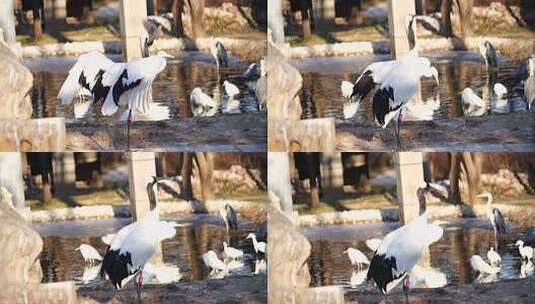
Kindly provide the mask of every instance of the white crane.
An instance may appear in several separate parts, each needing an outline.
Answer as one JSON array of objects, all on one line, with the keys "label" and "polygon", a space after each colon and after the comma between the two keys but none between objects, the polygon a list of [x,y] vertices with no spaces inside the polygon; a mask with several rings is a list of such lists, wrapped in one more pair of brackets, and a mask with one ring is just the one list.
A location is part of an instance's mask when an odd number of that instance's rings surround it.
[{"label": "white crane", "polygon": [[533,259],[534,255],[534,250],[532,247],[528,246],[524,246],[524,242],[522,240],[518,240],[515,245],[517,246],[520,254],[523,260],[528,260]]},{"label": "white crane", "polygon": [[223,84],[223,86],[228,97],[227,101],[224,108],[223,108],[222,112],[227,113],[232,113],[239,112],[239,110],[240,100],[239,100],[234,97],[240,93],[240,92],[237,86],[229,81],[225,80]]},{"label": "white crane", "polygon": [[487,253],[487,258],[489,261],[491,265],[495,267],[500,265],[501,263],[501,258],[499,254],[494,250],[494,247],[491,247],[489,251]]},{"label": "white crane", "polygon": [[370,263],[369,259],[359,250],[351,247],[344,251],[343,253],[347,254],[349,258],[352,265],[357,265],[359,271],[362,264],[369,265]]},{"label": "white crane", "polygon": [[484,115],[487,111],[487,103],[480,97],[469,87],[463,90],[461,94],[461,99],[463,106],[463,111],[465,116],[480,116]]},{"label": "white crane", "polygon": [[223,242],[224,248],[224,252],[226,257],[230,259],[241,259],[243,256],[243,251],[232,247],[228,246],[226,242]]},{"label": "white crane", "polygon": [[128,112],[127,127],[127,138],[129,138],[129,129],[133,118],[132,111],[147,113],[151,111],[152,99],[152,84],[157,75],[165,69],[167,63],[166,58],[175,58],[165,52],[161,51],[156,55],[124,63],[115,63],[98,52],[91,52],[80,56],[75,64],[71,69],[67,78],[63,84],[58,95],[64,105],[71,103],[75,96],[86,95],[92,96],[95,102],[103,100],[101,111],[104,116],[113,115],[118,109],[120,105],[126,104]]},{"label": "white crane", "polygon": [[500,272],[500,268],[489,265],[481,256],[477,255],[473,255],[470,259],[470,264],[473,269],[481,274],[495,274],[499,272]]},{"label": "white crane", "polygon": [[229,64],[227,52],[225,48],[221,42],[213,38],[210,50],[212,56],[213,56],[217,66],[218,74],[219,72],[221,67],[228,67]]},{"label": "white crane", "polygon": [[253,247],[256,253],[261,253],[265,254],[266,252],[266,243],[264,242],[258,242],[255,234],[250,232],[246,238],[249,239],[251,239],[253,243]]},{"label": "white crane", "polygon": [[493,199],[491,192],[485,192],[477,196],[480,198],[487,198],[487,216],[493,228],[495,235],[505,233],[507,229],[505,219],[502,214],[498,208],[492,205]]},{"label": "white crane", "polygon": [[382,242],[383,240],[379,238],[371,238],[373,239],[369,239],[365,242],[367,247],[371,250],[375,252],[378,248]]},{"label": "white crane", "polygon": [[497,69],[498,65],[498,61],[496,51],[492,44],[488,41],[483,41],[479,46],[479,51],[481,56],[484,58],[485,62],[486,69]]},{"label": "white crane", "polygon": [[510,112],[510,108],[508,100],[506,95],[508,92],[507,88],[502,84],[500,83],[496,83],[493,88],[493,94],[491,94],[491,112],[496,113],[508,113]]},{"label": "white crane", "polygon": [[155,188],[158,183],[157,177],[152,177],[152,181],[147,184],[147,192],[150,203],[151,211],[143,218],[120,229],[112,240],[110,245],[107,250],[103,260],[101,272],[106,274],[116,289],[122,288],[132,277],[136,276],[135,282],[138,298],[140,301],[143,281],[142,275],[144,266],[157,250],[159,242],[165,238],[172,237],[176,232],[172,225],[168,222],[158,220],[158,215],[157,198]]},{"label": "white crane", "polygon": [[232,230],[235,233],[238,229],[238,220],[237,215],[235,211],[232,207],[231,205],[227,204],[223,205],[219,205],[219,213],[225,224],[227,233],[228,233]]},{"label": "white crane", "polygon": [[397,120],[396,136],[398,148],[402,148],[400,137],[400,126],[402,119],[401,111],[418,90],[420,77],[434,77],[437,85],[439,87],[438,70],[432,66],[430,60],[424,57],[419,57],[416,50],[413,49],[404,57],[396,62],[394,66],[385,77],[382,81],[381,85],[374,95],[372,103],[372,110],[375,120],[381,127],[385,128],[392,119]]},{"label": "white crane", "polygon": [[214,99],[203,92],[201,88],[198,87],[193,89],[190,95],[190,104],[192,113],[194,116],[207,117],[215,115],[217,111],[218,107],[218,103]]},{"label": "white crane", "polygon": [[227,266],[224,262],[220,260],[216,252],[212,250],[211,250],[201,255],[202,259],[206,266],[212,269],[211,273],[216,272],[228,272],[228,270]]},{"label": "white crane", "polygon": [[100,261],[103,259],[99,252],[93,247],[91,245],[85,244],[81,244],[76,250],[80,251],[81,254],[85,262],[89,262],[92,266],[95,262]]},{"label": "white crane", "polygon": [[424,213],[407,224],[387,234],[372,258],[371,263],[368,269],[367,280],[373,280],[384,296],[402,280],[404,280],[403,288],[407,299],[410,286],[410,282],[408,278],[412,269],[421,258],[423,250],[433,243],[439,240],[443,234],[443,230],[440,226],[427,223],[427,215],[424,211]]}]

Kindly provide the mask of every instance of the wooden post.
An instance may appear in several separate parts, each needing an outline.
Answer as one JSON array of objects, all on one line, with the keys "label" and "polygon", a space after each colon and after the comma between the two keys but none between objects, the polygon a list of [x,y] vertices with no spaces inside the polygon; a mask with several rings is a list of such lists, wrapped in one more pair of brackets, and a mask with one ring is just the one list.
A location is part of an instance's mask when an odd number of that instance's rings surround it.
[{"label": "wooden post", "polygon": [[119,15],[121,30],[121,34],[123,45],[123,57],[128,61],[134,60],[142,57],[141,48],[141,34],[146,31],[143,22],[147,17],[146,13],[147,13],[146,1],[141,1],[119,0]]},{"label": "wooden post", "polygon": [[290,181],[290,176],[289,155],[285,152],[268,152],[268,189],[276,195],[280,201],[281,209],[286,215],[290,216],[293,214],[293,210],[292,189]]},{"label": "wooden post", "polygon": [[391,52],[393,59],[397,59],[401,57],[409,51],[409,45],[405,28],[405,17],[410,14],[415,15],[415,0],[388,0],[389,26],[389,34],[390,38]]},{"label": "wooden post", "polygon": [[417,190],[423,183],[423,162],[422,153],[418,152],[400,152],[395,154],[395,162],[397,186],[397,198],[400,210],[400,220],[402,224],[408,223],[409,222],[420,214],[420,207],[417,196]]},{"label": "wooden post", "polygon": [[321,154],[321,163],[320,167],[322,180],[322,187],[334,190],[340,190],[344,187],[342,156],[340,152],[327,152]]},{"label": "wooden post", "polygon": [[3,33],[3,37],[1,37],[7,44],[11,46],[16,44],[16,38],[15,25],[14,16],[13,1],[9,0],[7,1],[0,1],[0,28]]},{"label": "wooden post", "polygon": [[53,158],[53,171],[56,191],[70,191],[74,189],[76,180],[75,167],[74,153],[67,153],[63,152],[61,153],[54,153]]},{"label": "wooden post", "polygon": [[42,29],[43,13],[40,0],[33,0],[33,4],[32,8],[33,18],[34,38],[39,39],[42,35]]}]

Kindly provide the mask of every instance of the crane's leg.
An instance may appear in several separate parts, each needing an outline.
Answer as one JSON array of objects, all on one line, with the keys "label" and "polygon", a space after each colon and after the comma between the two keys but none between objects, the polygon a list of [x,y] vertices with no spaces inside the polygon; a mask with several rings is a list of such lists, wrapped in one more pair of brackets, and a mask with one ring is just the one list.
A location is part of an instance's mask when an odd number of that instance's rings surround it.
[{"label": "crane's leg", "polygon": [[400,128],[402,119],[402,115],[401,111],[402,111],[401,109],[398,115],[396,126],[396,132],[397,146],[397,150],[399,151],[403,150],[403,147],[401,143],[400,134]]},{"label": "crane's leg", "polygon": [[127,151],[131,150],[130,149],[130,134],[129,136],[130,130],[130,125],[132,121],[132,109],[129,109],[129,111],[127,121],[127,135],[126,133],[127,139]]},{"label": "crane's leg", "polygon": [[141,290],[143,282],[143,275],[142,277],[143,270],[143,266],[138,273],[136,279],[135,277],[136,288],[138,300],[138,304],[141,303]]},{"label": "crane's leg", "polygon": [[403,288],[405,295],[406,303],[409,303],[409,299],[408,292],[410,287],[410,283],[408,275],[404,280],[403,284]]}]

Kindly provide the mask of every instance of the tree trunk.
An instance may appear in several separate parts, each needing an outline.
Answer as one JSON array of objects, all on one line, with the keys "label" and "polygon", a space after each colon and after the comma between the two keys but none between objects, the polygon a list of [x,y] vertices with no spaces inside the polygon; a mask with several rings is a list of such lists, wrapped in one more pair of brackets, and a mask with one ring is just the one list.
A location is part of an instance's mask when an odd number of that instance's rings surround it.
[{"label": "tree trunk", "polygon": [[461,162],[460,164],[461,158],[459,152],[450,153],[450,167],[449,174],[450,188],[449,201],[454,204],[461,204],[461,198],[459,186],[460,178],[460,168]]},{"label": "tree trunk", "polygon": [[193,193],[191,180],[192,174],[192,154],[189,152],[185,152],[183,153],[182,162],[181,175],[183,183],[183,189],[181,189],[181,193],[185,199],[192,199],[193,197]]},{"label": "tree trunk", "polygon": [[42,16],[41,1],[39,0],[33,0],[33,6],[32,8],[33,18],[34,38],[37,39],[41,37],[42,35]]},{"label": "tree trunk", "polygon": [[184,6],[184,1],[182,0],[174,0],[172,12],[173,12],[174,20],[173,30],[175,34],[179,37],[183,37],[184,35],[184,31],[182,18],[182,14]]},{"label": "tree trunk", "polygon": [[452,25],[451,21],[452,3],[453,5],[452,0],[442,0],[441,5],[441,32],[447,37],[452,37],[453,35]]},{"label": "tree trunk", "polygon": [[7,44],[11,46],[16,44],[15,20],[14,13],[13,5],[13,1],[0,1],[0,27],[3,31],[3,37],[0,37],[0,39],[3,39]]},{"label": "tree trunk", "polygon": [[17,152],[4,152],[0,154],[0,186],[4,187],[9,191],[12,196],[12,200],[15,208],[19,209],[23,209],[25,207],[24,186],[23,176],[22,169],[22,164],[21,153]]},{"label": "tree trunk", "polygon": [[282,0],[269,0],[268,3],[269,8],[268,9],[268,27],[271,33],[271,37],[268,37],[268,40],[272,40],[272,42],[278,45],[284,44],[284,19],[282,13]]},{"label": "tree trunk", "polygon": [[205,0],[186,0],[189,8],[191,22],[192,32],[192,38],[197,38],[204,37],[205,33],[204,28],[202,22],[204,14]]},{"label": "tree trunk", "polygon": [[199,174],[202,200],[205,202],[209,201],[214,200],[215,196],[213,190],[213,169],[214,165],[213,157],[213,153],[207,152],[195,152],[195,158]]},{"label": "tree trunk", "polygon": [[469,193],[469,204],[473,205],[476,201],[476,198],[479,193],[480,185],[480,179],[482,168],[482,159],[479,153],[472,152],[462,152],[462,162],[465,169]]},{"label": "tree trunk", "polygon": [[457,0],[457,5],[459,10],[460,22],[460,32],[461,30],[460,37],[463,39],[473,35],[472,21],[473,0]]},{"label": "tree trunk", "polygon": [[302,25],[303,39],[308,41],[311,37],[311,25],[310,14],[311,8],[307,5],[307,1],[302,1],[301,11],[302,21]]}]

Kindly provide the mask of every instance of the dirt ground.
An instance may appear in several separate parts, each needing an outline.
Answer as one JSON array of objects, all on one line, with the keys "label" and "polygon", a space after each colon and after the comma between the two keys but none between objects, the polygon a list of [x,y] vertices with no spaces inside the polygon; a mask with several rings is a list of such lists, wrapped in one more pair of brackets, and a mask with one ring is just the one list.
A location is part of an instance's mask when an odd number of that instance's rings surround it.
[{"label": "dirt ground", "polygon": [[[216,280],[201,281],[163,285],[144,286],[142,293],[142,303],[186,303],[190,304],[211,303],[267,303],[267,276],[263,274],[249,277],[239,277]],[[103,287],[83,287],[77,290],[78,299],[78,303],[82,304],[105,303],[137,303],[137,295],[134,287],[130,286],[120,291],[116,291],[110,285]]]},{"label": "dirt ground", "polygon": [[[535,278],[533,277],[527,279],[513,280],[484,284],[471,284],[460,287],[454,286],[444,288],[430,289],[416,289],[410,291],[409,302],[413,304],[426,303],[463,303],[467,304],[484,303],[505,303],[510,304],[531,303],[535,303],[535,294],[533,291],[535,287]],[[348,292],[345,294],[346,303],[357,303],[361,304],[370,303],[385,303],[383,296],[378,291],[375,293],[367,293],[363,294]],[[388,303],[405,303],[405,297],[401,290],[388,295]]]}]

